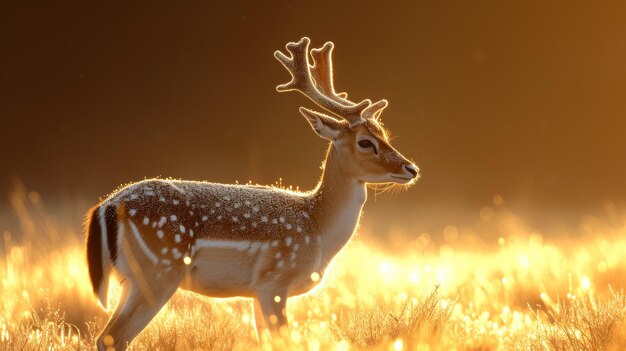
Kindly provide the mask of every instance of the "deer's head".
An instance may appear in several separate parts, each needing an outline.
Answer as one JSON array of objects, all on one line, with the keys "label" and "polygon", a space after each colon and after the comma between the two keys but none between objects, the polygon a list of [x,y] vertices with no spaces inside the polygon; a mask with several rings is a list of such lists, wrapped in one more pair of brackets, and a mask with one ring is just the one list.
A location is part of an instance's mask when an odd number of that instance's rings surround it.
[{"label": "deer's head", "polygon": [[[295,90],[300,92],[334,116],[328,115],[301,107],[300,111],[306,118],[315,132],[321,137],[330,140],[335,147],[343,172],[363,182],[372,183],[392,183],[407,184],[415,182],[419,177],[419,168],[391,146],[389,138],[379,119],[381,113],[388,103],[384,99],[374,103],[367,99],[357,103],[348,100],[346,93],[336,93],[333,84],[332,56],[333,43],[327,42],[322,48],[309,50],[310,39],[305,37],[297,43],[290,43],[285,46],[291,57],[287,56],[279,51],[275,51],[275,56],[291,74],[292,78],[290,82],[277,86],[277,91],[282,92]],[[314,62],[309,64],[309,54]]]}]

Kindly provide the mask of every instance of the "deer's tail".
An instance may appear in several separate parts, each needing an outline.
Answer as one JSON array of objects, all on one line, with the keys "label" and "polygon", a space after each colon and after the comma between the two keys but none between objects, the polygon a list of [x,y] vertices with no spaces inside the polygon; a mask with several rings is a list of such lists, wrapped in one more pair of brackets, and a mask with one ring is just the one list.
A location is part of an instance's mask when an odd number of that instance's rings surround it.
[{"label": "deer's tail", "polygon": [[86,236],[86,255],[90,279],[94,294],[97,295],[99,304],[106,310],[107,304],[107,300],[110,270],[115,261],[117,254],[117,219],[116,206],[111,205],[101,204],[91,209],[88,214],[86,220],[87,235]]}]

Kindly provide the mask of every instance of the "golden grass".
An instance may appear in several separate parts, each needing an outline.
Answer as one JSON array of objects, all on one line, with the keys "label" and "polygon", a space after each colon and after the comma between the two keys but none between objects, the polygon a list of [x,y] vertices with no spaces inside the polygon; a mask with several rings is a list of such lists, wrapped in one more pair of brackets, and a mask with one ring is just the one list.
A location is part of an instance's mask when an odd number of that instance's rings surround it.
[{"label": "golden grass", "polygon": [[[472,228],[446,227],[442,233],[412,235],[397,230],[385,236],[391,240],[385,245],[375,244],[374,236],[364,228],[332,265],[321,287],[304,296],[290,299],[287,312],[292,325],[280,336],[259,345],[255,342],[250,301],[243,299],[215,300],[179,291],[132,345],[133,350],[327,350],[371,349],[388,350],[602,350],[621,349],[626,343],[626,298],[622,291],[626,282],[626,227],[623,216],[610,207],[605,219],[586,218],[578,233],[569,237],[552,235],[549,240],[525,227],[523,223],[500,205],[481,210],[482,220]],[[4,232],[0,248],[0,350],[93,350],[94,336],[106,322],[107,314],[98,308],[92,293],[84,260],[82,235],[71,230],[46,213],[37,194],[18,187],[10,199],[21,225],[19,233]],[[115,304],[120,289],[113,282],[110,301]]]}]

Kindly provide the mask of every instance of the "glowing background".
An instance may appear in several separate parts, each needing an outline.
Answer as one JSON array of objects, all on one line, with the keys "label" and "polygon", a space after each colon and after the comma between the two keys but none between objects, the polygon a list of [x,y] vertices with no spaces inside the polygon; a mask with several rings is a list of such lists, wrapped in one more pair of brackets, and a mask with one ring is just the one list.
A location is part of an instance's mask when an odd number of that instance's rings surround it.
[{"label": "glowing background", "polygon": [[[420,165],[424,177],[408,192],[370,196],[359,237],[339,257],[322,289],[305,298],[290,300],[291,333],[273,342],[276,349],[343,349],[372,340],[383,349],[450,349],[545,349],[600,348],[610,341],[617,350],[626,342],[626,299],[623,295],[626,247],[626,148],[622,139],[626,128],[626,3],[622,2],[413,2],[386,4],[382,2],[282,2],[262,4],[197,2],[158,7],[153,4],[30,3],[0,4],[0,331],[0,349],[23,342],[26,350],[52,344],[62,350],[94,344],[89,330],[101,328],[106,318],[89,290],[80,229],[85,209],[120,184],[154,176],[246,182],[294,184],[306,189],[314,186],[325,147],[297,112],[298,105],[313,106],[303,96],[276,93],[273,87],[289,78],[271,53],[306,34],[317,47],[327,40],[335,41],[336,86],[355,98],[390,99],[382,120],[397,138],[393,145]],[[181,349],[216,344],[215,349],[229,349],[237,341],[246,350],[252,341],[248,301],[215,302],[180,292],[138,340],[137,347],[170,349],[173,339]],[[417,306],[416,319],[403,313],[406,306]]]},{"label": "glowing background", "polygon": [[[626,198],[626,147],[622,141],[626,123],[626,40],[625,4],[621,2],[518,2],[513,4],[484,1],[446,3],[410,2],[389,6],[379,2],[282,2],[259,4],[202,2],[171,5],[64,3],[2,5],[0,44],[0,128],[0,194],[8,194],[13,176],[21,177],[29,188],[38,190],[49,204],[76,204],[83,209],[121,183],[157,176],[229,182],[275,183],[282,176],[284,184],[311,188],[317,179],[324,147],[297,112],[298,105],[312,106],[303,96],[275,93],[274,87],[289,77],[271,53],[306,34],[318,46],[327,40],[335,41],[336,86],[357,98],[387,98],[391,105],[382,116],[399,150],[419,163],[424,177],[412,191],[368,202],[365,223],[386,230],[392,222],[410,223],[420,230],[440,229],[450,222],[471,222],[496,193],[501,195],[509,206],[538,224],[558,221],[576,224],[580,214],[597,211],[608,197],[620,205]],[[0,213],[8,213],[6,196],[0,196]]]}]

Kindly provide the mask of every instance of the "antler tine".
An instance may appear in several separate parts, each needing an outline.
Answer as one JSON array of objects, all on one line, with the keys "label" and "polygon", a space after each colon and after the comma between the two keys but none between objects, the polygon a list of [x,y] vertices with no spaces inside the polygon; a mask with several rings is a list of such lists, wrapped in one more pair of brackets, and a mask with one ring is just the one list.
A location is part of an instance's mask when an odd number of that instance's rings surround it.
[{"label": "antler tine", "polygon": [[310,73],[308,71],[308,47],[310,43],[310,39],[307,37],[303,37],[298,43],[291,42],[286,45],[287,51],[291,54],[291,58],[287,56],[280,51],[275,51],[274,56],[288,71],[292,75],[292,80],[286,83],[278,85],[275,89],[279,92],[283,92],[295,90],[303,91],[306,87],[307,83],[311,83]]},{"label": "antler tine", "polygon": [[[333,95],[337,95],[334,90],[332,59],[332,51],[335,45],[331,42],[327,42],[322,46],[324,47],[311,49],[310,53],[313,60],[313,64],[310,69],[313,75],[314,82],[321,92],[328,96]],[[353,105],[354,104],[348,101],[348,103]]]},{"label": "antler tine", "polygon": [[372,118],[377,119],[385,108],[388,106],[388,102],[385,98],[375,103],[370,105],[361,112],[361,118],[365,119]]},{"label": "antler tine", "polygon": [[359,121],[363,110],[371,105],[371,101],[367,99],[360,102],[358,104],[346,99],[335,93],[332,81],[332,68],[331,55],[334,44],[327,42],[322,48],[310,50],[314,62],[313,66],[309,64],[309,49],[310,39],[304,36],[299,42],[286,44],[286,49],[291,55],[290,57],[279,51],[274,52],[274,56],[288,70],[292,77],[290,82],[276,86],[277,91],[282,92],[295,90],[299,91],[321,107],[338,116],[347,120],[352,124]]},{"label": "antler tine", "polygon": [[[353,106],[357,104],[347,99],[348,93],[336,93],[334,87],[333,73],[332,56],[332,52],[334,48],[334,44],[331,42],[327,42],[320,48],[311,49],[310,53],[313,60],[313,64],[310,68],[314,82],[319,90],[325,95],[337,102],[346,106]],[[372,103],[369,99],[365,99],[368,105]],[[363,112],[361,112],[359,116],[363,117]]]}]

